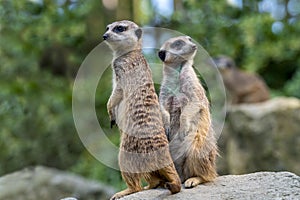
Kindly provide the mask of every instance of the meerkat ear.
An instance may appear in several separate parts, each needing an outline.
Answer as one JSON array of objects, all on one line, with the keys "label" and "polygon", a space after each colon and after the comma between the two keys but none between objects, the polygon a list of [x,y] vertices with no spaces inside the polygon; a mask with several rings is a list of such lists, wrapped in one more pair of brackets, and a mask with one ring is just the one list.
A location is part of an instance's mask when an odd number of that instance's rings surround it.
[{"label": "meerkat ear", "polygon": [[139,29],[135,30],[135,33],[138,39],[140,39],[142,35],[142,29],[141,28],[137,28]]}]

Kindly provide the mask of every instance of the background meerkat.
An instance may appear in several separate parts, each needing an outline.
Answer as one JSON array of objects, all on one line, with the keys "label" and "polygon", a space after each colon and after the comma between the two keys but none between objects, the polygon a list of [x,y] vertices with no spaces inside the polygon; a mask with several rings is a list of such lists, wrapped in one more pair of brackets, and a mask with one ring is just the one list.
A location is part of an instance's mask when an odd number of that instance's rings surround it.
[{"label": "background meerkat", "polygon": [[161,87],[159,99],[160,103],[165,127],[170,143],[170,152],[175,164],[178,173],[186,188],[193,187],[201,183],[211,181],[217,176],[215,168],[215,160],[217,153],[216,141],[213,134],[208,100],[205,94],[205,91],[201,85],[192,66],[194,57],[198,47],[192,42],[190,37],[186,36],[181,36],[167,40],[162,46],[158,54],[163,63],[163,79]]},{"label": "background meerkat", "polygon": [[141,179],[144,178],[149,184],[146,189],[154,188],[160,185],[164,185],[170,190],[172,194],[180,191],[181,187],[180,180],[173,163],[169,150],[168,141],[164,129],[157,96],[155,92],[154,85],[150,68],[143,55],[141,49],[142,39],[142,31],[135,23],[125,20],[112,23],[107,26],[106,33],[102,36],[115,54],[112,63],[114,77],[113,91],[109,99],[107,106],[112,126],[116,121],[121,133],[121,140],[119,156],[119,164],[122,176],[126,183],[128,188],[114,195],[111,199],[117,199],[123,196],[142,190]]},{"label": "background meerkat", "polygon": [[215,58],[214,57],[214,61],[220,70],[225,86],[228,91],[230,95],[232,104],[249,103],[253,103],[265,101],[269,99],[269,90],[262,78],[255,74],[251,74],[240,70],[236,67],[235,62],[230,58],[226,56],[219,56]]}]

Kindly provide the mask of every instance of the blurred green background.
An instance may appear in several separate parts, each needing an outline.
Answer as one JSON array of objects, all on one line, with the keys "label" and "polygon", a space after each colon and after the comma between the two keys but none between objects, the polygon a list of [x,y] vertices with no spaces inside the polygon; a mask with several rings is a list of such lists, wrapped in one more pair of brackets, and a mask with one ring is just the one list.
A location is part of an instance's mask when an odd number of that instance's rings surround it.
[{"label": "blurred green background", "polygon": [[[0,176],[28,166],[39,165],[45,165],[74,172],[119,188],[124,186],[119,172],[103,165],[90,155],[83,146],[76,132],[72,115],[72,89],[74,78],[79,67],[89,52],[101,42],[106,25],[116,20],[127,19],[134,21],[142,26],[150,26],[163,27],[179,31],[190,36],[201,44],[212,57],[221,54],[228,55],[235,59],[237,65],[248,71],[259,73],[266,81],[271,90],[273,96],[294,96],[300,98],[300,0],[208,0],[204,1],[188,0],[41,0],[0,0],[0,7],[0,163]],[[111,70],[107,70],[96,95],[96,105],[97,114],[100,124],[117,145],[119,134],[117,129],[109,129],[109,121],[106,111],[106,103],[111,91]]]}]

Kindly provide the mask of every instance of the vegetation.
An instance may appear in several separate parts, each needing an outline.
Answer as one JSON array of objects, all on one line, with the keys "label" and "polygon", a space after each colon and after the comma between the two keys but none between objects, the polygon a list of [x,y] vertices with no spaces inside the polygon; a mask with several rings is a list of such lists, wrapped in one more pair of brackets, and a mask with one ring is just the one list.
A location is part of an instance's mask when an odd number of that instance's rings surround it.
[{"label": "vegetation", "polygon": [[[72,88],[75,75],[80,65],[88,53],[102,41],[101,36],[105,30],[105,26],[113,21],[126,18],[135,21],[141,25],[157,26],[173,29],[191,36],[197,41],[213,56],[220,54],[225,54],[234,58],[238,66],[246,70],[261,74],[271,89],[274,96],[279,95],[294,96],[300,98],[300,2],[295,0],[274,0],[270,1],[248,0],[233,1],[244,3],[232,5],[225,1],[220,1],[169,0],[175,8],[168,12],[161,10],[154,1],[146,0],[99,1],[95,0],[1,0],[0,5],[0,126],[0,175],[31,165],[45,165],[69,170],[114,186],[119,188],[125,186],[121,182],[120,173],[101,164],[86,151],[77,135],[72,116]],[[109,69],[102,80],[96,95],[96,108],[99,121],[116,144],[118,143],[118,129],[109,129],[109,122],[106,113],[106,102],[111,92],[111,72]]]}]

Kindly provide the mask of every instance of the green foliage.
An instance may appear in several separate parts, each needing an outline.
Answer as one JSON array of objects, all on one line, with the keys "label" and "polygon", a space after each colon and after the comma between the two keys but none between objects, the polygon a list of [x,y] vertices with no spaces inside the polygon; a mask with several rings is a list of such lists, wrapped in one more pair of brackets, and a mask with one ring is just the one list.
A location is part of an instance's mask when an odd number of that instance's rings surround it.
[{"label": "green foliage", "polygon": [[298,69],[297,73],[293,76],[291,80],[288,81],[285,85],[285,89],[286,95],[290,96],[294,96],[298,98],[300,98],[300,69]]},{"label": "green foliage", "polygon": [[264,16],[253,16],[249,19],[245,19],[241,24],[243,30],[245,48],[244,49],[244,59],[242,63],[243,66],[250,71],[255,71],[261,73],[271,88],[284,92],[286,82],[296,71],[299,66],[300,43],[298,36],[299,31],[297,29],[300,23],[289,26],[290,25],[285,24],[286,28],[280,33],[274,34],[271,30],[274,20],[265,14]]},{"label": "green foliage", "polygon": [[[97,40],[92,29],[99,26],[87,27],[91,15],[96,16],[94,10],[100,8],[95,0],[81,1],[59,1],[63,4],[47,0],[36,3],[30,1],[4,0],[0,4],[0,32],[1,36],[0,45],[1,68],[0,73],[0,163],[0,175],[14,171],[30,165],[44,165],[64,169],[74,170],[79,173],[87,176],[105,181],[111,181],[112,185],[120,187],[120,175],[117,171],[107,173],[106,167],[95,161],[91,162],[77,134],[72,116],[72,80],[62,77],[53,76],[49,72],[41,70],[44,66],[38,66],[42,55],[50,46],[55,51],[63,49],[68,52],[62,57],[67,62],[59,62],[59,67],[65,68],[63,64],[80,65],[84,58],[91,49],[97,45]],[[108,88],[107,92],[97,93],[97,113],[102,124],[108,124],[105,104],[112,88]],[[118,143],[118,133],[115,129],[114,140]],[[111,85],[106,77],[104,85]],[[115,176],[117,181],[113,183],[111,176]],[[95,170],[89,172],[90,168]]]},{"label": "green foliage", "polygon": [[120,172],[120,171],[112,169],[104,165],[94,158],[88,153],[84,152],[78,160],[77,163],[70,169],[74,172],[95,180],[100,180],[105,183],[113,186],[117,189],[120,190],[126,188],[126,186],[122,179]]},{"label": "green foliage", "polygon": [[0,166],[0,174],[8,173],[26,166],[35,165],[46,165],[66,169],[76,161],[77,156],[83,149],[75,130],[72,118],[71,107],[71,94],[70,85],[67,80],[56,78],[46,73],[39,73],[39,77],[33,74],[29,77],[20,75],[13,77],[5,77],[1,76],[0,111],[0,126],[2,127],[0,133],[0,163],[6,163]]},{"label": "green foliage", "polygon": [[[272,17],[270,13],[258,11],[258,3],[262,1],[243,1],[244,4],[242,8],[231,6],[225,1],[214,1],[176,1],[179,9],[172,15],[171,20],[162,20],[161,26],[168,27],[182,32],[192,37],[196,40],[213,56],[224,54],[233,57],[238,66],[248,71],[259,73],[266,81],[269,86],[275,94],[298,96],[297,86],[293,85],[299,82],[299,77],[296,73],[300,68],[299,62],[300,56],[300,42],[299,38],[300,30],[299,12],[296,16],[286,14],[285,18],[277,21]],[[275,23],[282,25],[282,29],[274,30]],[[283,3],[283,1],[277,1],[278,4]],[[276,1],[272,2],[275,6]],[[286,4],[290,1],[285,1]],[[291,77],[293,81],[290,81]]]}]

